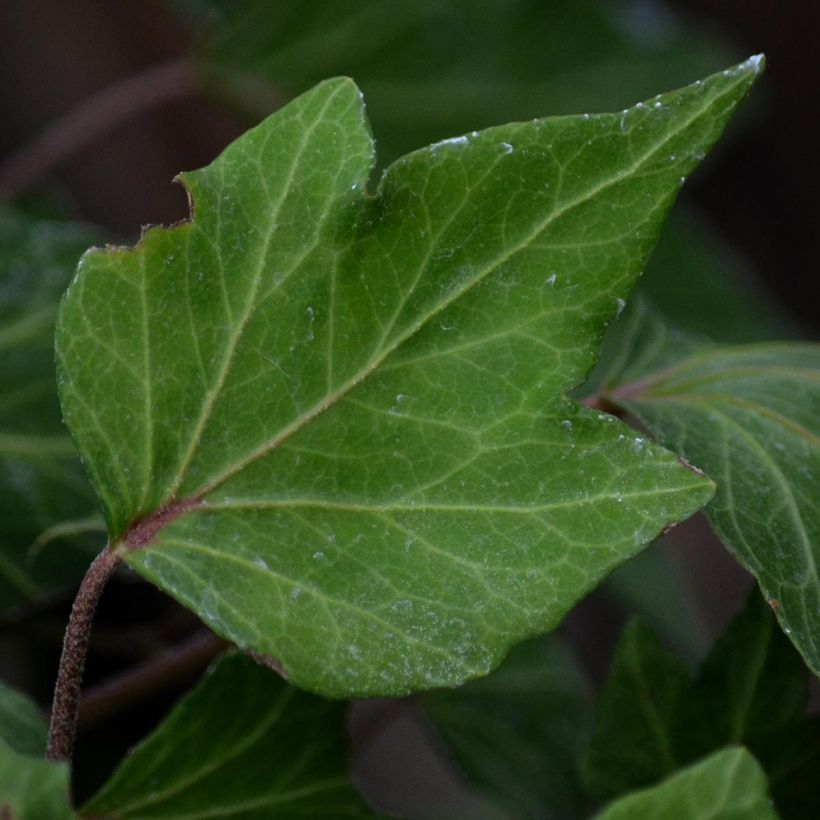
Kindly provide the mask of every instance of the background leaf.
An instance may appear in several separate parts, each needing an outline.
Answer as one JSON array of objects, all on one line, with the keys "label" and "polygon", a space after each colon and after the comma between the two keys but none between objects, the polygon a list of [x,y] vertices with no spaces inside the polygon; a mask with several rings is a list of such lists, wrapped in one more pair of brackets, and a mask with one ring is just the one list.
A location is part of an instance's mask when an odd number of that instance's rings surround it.
[{"label": "background leaf", "polygon": [[76,816],[69,807],[69,767],[67,763],[55,763],[18,753],[4,742],[0,742],[0,815],[17,820],[65,820]]},{"label": "background leaf", "polygon": [[629,388],[617,388],[609,393],[611,400],[634,413],[659,438],[716,479],[718,492],[705,512],[720,538],[755,576],[785,630],[815,673],[820,672],[820,628],[820,507],[816,491],[820,468],[820,345],[780,343],[743,346],[699,353]]},{"label": "background leaf", "polygon": [[585,753],[583,763],[584,781],[590,793],[599,799],[608,799],[656,781],[674,772],[681,762],[677,752],[674,728],[689,686],[687,670],[683,664],[664,651],[652,633],[636,620],[624,629],[611,665],[606,686],[600,695],[595,733]]},{"label": "background leaf", "polygon": [[[223,82],[236,72],[255,75],[277,90],[268,100],[299,94],[325,77],[342,74],[354,77],[368,98],[382,162],[387,163],[406,152],[465,130],[485,128],[500,122],[529,119],[540,113],[565,114],[585,110],[615,110],[654,93],[658,87],[672,87],[716,70],[732,60],[729,49],[701,30],[695,32],[672,20],[652,38],[640,24],[631,29],[628,15],[591,0],[559,0],[548,5],[530,0],[512,0],[506,3],[426,0],[409,4],[394,0],[320,0],[307,7],[292,0],[277,3],[275,9],[265,2],[211,2],[214,16],[200,49],[208,70],[221,72]],[[251,98],[265,99],[257,85]]]},{"label": "background leaf", "polygon": [[514,648],[497,671],[485,678],[451,690],[439,690],[423,695],[423,706],[437,733],[454,755],[469,781],[485,797],[511,818],[558,818],[580,816],[587,803],[578,782],[577,761],[590,727],[591,694],[588,682],[569,651],[556,640],[539,639]]},{"label": "background leaf", "polygon": [[364,817],[371,816],[346,777],[344,705],[315,698],[288,686],[270,670],[237,653],[223,657],[196,688],[179,703],[158,728],[127,757],[103,788],[81,809],[84,815],[125,818],[148,817]]},{"label": "background leaf", "polygon": [[6,208],[0,211],[0,609],[15,607],[37,600],[45,593],[69,585],[80,578],[89,560],[89,551],[67,544],[34,561],[27,560],[27,549],[42,531],[59,522],[87,516],[96,504],[72,443],[61,424],[53,362],[53,336],[59,298],[83,249],[100,234],[80,225],[31,218]]},{"label": "background leaf", "polygon": [[637,817],[646,820],[666,820],[672,818],[684,820],[774,820],[778,816],[769,803],[765,776],[754,758],[741,747],[722,751],[673,775],[659,785],[622,798],[597,815],[597,820],[632,820]]},{"label": "background leaf", "polygon": [[12,687],[0,682],[0,741],[5,742],[15,751],[29,756],[42,756],[45,752],[48,727],[40,710],[35,703]]},{"label": "background leaf", "polygon": [[64,302],[57,335],[63,410],[105,504],[112,542],[132,566],[200,614],[211,627],[238,644],[278,658],[295,683],[330,695],[395,694],[459,682],[489,672],[512,643],[554,626],[578,598],[671,522],[689,515],[709,497],[709,484],[610,418],[569,403],[561,394],[581,381],[592,364],[601,331],[628,293],[682,177],[695,166],[761,69],[757,59],[619,114],[554,119],[506,126],[446,141],[406,157],[385,172],[375,197],[362,196],[373,152],[355,86],[344,80],[321,84],[236,142],[211,167],[184,177],[196,202],[196,219],[172,230],[148,230],[137,249],[87,254]]},{"label": "background leaf", "polygon": [[778,627],[772,613],[754,589],[742,610],[715,643],[693,680],[682,665],[666,653],[647,629],[636,622],[624,630],[615,654],[607,682],[600,698],[595,731],[584,756],[584,779],[591,793],[602,798],[611,798],[660,779],[677,767],[688,764],[721,747],[741,743],[752,752],[768,774],[775,803],[786,818],[807,818],[814,813],[804,809],[820,800],[820,791],[814,778],[806,776],[817,757],[812,743],[818,738],[817,718],[808,717],[808,673],[798,653]]}]

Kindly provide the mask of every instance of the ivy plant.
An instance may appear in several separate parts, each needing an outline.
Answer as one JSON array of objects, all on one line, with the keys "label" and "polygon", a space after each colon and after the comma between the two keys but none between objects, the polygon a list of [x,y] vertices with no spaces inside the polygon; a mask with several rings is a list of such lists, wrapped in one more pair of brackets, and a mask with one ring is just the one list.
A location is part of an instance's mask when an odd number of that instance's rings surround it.
[{"label": "ivy plant", "polygon": [[[817,761],[817,721],[806,717],[807,671],[820,672],[817,500],[820,351],[815,344],[786,342],[723,346],[668,321],[647,299],[630,299],[680,187],[709,151],[764,67],[759,56],[728,69],[615,113],[556,116],[469,131],[379,164],[361,92],[350,78],[324,79],[248,130],[206,168],[179,175],[192,203],[190,220],[145,230],[135,247],[95,246],[84,254],[55,312],[67,260],[100,235],[84,227],[59,231],[21,210],[3,212],[0,365],[8,375],[0,400],[0,480],[5,504],[0,559],[4,608],[39,601],[73,583],[90,534],[104,529],[108,540],[81,581],[68,623],[48,729],[37,707],[13,687],[0,686],[0,815],[14,817],[374,817],[348,775],[344,698],[404,698],[469,785],[499,817],[634,817],[809,817],[814,796],[806,786],[807,761]],[[200,681],[79,808],[68,788],[84,667],[96,605],[112,574],[140,575],[195,614],[223,653]],[[698,509],[761,586],[694,676],[639,622],[625,628],[598,704],[576,657],[549,633],[613,571]],[[241,25],[204,47],[223,83],[237,60],[264,74],[272,65],[234,48]],[[24,549],[33,539],[55,562],[30,562]],[[409,26],[440,8],[433,2],[411,12]],[[52,332],[56,343],[56,389],[48,364]],[[74,538],[74,549],[47,546],[52,537]],[[19,523],[9,527],[11,506],[25,505]]]}]

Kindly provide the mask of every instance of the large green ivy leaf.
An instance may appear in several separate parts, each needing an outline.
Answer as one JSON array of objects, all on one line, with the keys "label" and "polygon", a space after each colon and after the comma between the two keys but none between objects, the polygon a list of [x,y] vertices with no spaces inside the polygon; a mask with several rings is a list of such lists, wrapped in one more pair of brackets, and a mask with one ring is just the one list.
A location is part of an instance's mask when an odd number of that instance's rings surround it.
[{"label": "large green ivy leaf", "polygon": [[755,759],[743,748],[732,748],[717,753],[694,765],[682,770],[658,785],[622,798],[597,815],[596,820],[719,820],[775,820],[778,816],[769,803],[766,778]]},{"label": "large green ivy leaf", "polygon": [[817,491],[820,474],[820,345],[781,343],[743,346],[697,353],[661,371],[610,391],[607,399],[633,412],[662,440],[717,480],[717,494],[705,512],[719,536],[754,575],[783,627],[815,673],[820,673],[820,502]]},{"label": "large green ivy leaf", "polygon": [[197,612],[219,635],[279,660],[294,683],[331,695],[403,693],[479,677],[497,664],[512,643],[553,627],[580,596],[669,524],[693,513],[712,493],[709,483],[611,417],[579,406],[563,396],[592,366],[601,332],[630,291],[684,175],[695,167],[761,69],[757,57],[720,74],[617,114],[536,120],[454,138],[407,156],[385,171],[374,196],[364,192],[374,155],[360,95],[350,80],[326,81],[247,133],[205,170],[182,175],[196,205],[193,222],[146,232],[137,248],[87,253],[64,301],[56,336],[63,412],[104,504],[112,545],[131,566]]},{"label": "large green ivy leaf", "polygon": [[344,705],[315,698],[288,686],[270,670],[237,653],[223,657],[196,688],[182,700],[156,730],[129,754],[107,783],[82,809],[82,815],[124,818],[287,817],[365,817],[370,815],[346,776]]},{"label": "large green ivy leaf", "polygon": [[90,553],[69,545],[35,561],[28,560],[27,550],[40,533],[60,522],[86,517],[95,507],[93,495],[72,443],[61,423],[53,361],[53,335],[59,299],[84,248],[99,235],[84,226],[34,219],[8,209],[0,210],[0,610],[38,600],[44,593],[68,585],[80,578]]},{"label": "large green ivy leaf", "polygon": [[504,816],[519,818],[551,818],[580,816],[588,801],[583,796],[577,776],[577,762],[591,724],[591,694],[589,684],[569,651],[556,640],[539,639],[516,647],[497,670],[487,677],[455,689],[442,689],[424,695],[422,702],[436,732],[456,758],[469,782],[490,802],[502,809]]}]

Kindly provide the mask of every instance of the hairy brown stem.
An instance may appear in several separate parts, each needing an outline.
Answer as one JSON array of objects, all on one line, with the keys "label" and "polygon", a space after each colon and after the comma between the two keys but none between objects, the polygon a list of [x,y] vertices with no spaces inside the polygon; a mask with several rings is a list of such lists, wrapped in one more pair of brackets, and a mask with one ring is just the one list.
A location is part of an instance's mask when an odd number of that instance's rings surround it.
[{"label": "hairy brown stem", "polygon": [[106,546],[90,566],[81,584],[74,602],[65,634],[52,707],[46,756],[48,760],[63,761],[71,758],[76,732],[81,684],[92,622],[96,608],[105,586],[120,560],[119,555],[111,550],[110,545]]},{"label": "hairy brown stem", "polygon": [[157,66],[113,84],[46,128],[41,134],[7,158],[0,166],[0,204],[7,202],[68,158],[93,144],[108,132],[144,112],[176,99],[195,93],[199,86],[199,77],[194,65],[185,59]]},{"label": "hairy brown stem", "polygon": [[93,688],[89,689],[79,704],[79,725],[83,727],[92,726],[124,707],[165,689],[169,685],[191,678],[203,670],[216,655],[228,647],[229,643],[210,632],[202,630],[180,644],[169,649],[157,656],[133,667]]}]

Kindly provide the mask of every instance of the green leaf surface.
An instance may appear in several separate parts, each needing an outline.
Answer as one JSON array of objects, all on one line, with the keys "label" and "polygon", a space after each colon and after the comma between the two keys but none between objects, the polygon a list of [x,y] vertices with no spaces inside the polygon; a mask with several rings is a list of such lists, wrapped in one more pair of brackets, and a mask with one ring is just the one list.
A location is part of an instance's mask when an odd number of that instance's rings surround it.
[{"label": "green leaf surface", "polygon": [[675,771],[681,763],[676,746],[674,728],[688,692],[689,676],[684,665],[665,651],[651,632],[639,622],[633,621],[623,632],[611,665],[608,679],[598,704],[596,730],[583,758],[584,781],[590,793],[600,799],[608,799],[659,780]]},{"label": "green leaf surface", "polygon": [[657,786],[626,796],[612,804],[597,816],[596,820],[699,820],[775,820],[778,816],[769,801],[765,776],[759,765],[747,751],[741,748],[732,748],[717,753],[673,775]]},{"label": "green leaf surface", "polygon": [[206,675],[203,681],[174,708],[164,722],[126,758],[102,789],[82,809],[82,815],[124,818],[172,818],[371,817],[346,776],[344,704],[321,700],[290,687],[272,671],[237,653],[223,657]]},{"label": "green leaf surface", "polygon": [[53,337],[59,299],[84,248],[99,235],[85,226],[29,218],[7,208],[0,210],[0,611],[35,601],[48,592],[67,586],[79,579],[88,561],[88,552],[66,543],[38,561],[28,561],[27,550],[42,531],[62,521],[86,516],[96,505],[72,442],[62,426],[54,370]]},{"label": "green leaf surface", "polygon": [[[548,4],[526,0],[419,0],[316,0],[308,5],[298,0],[279,0],[275,5],[261,0],[209,2],[215,14],[199,48],[206,68],[249,105],[280,105],[281,99],[302,93],[327,76],[354,76],[366,95],[379,144],[380,162],[389,162],[404,153],[453,134],[535,116],[622,108],[663,88],[677,87],[692,78],[708,74],[733,61],[729,49],[702,29],[698,30],[661,11],[650,20],[600,0],[553,0]],[[204,16],[198,9],[193,18],[201,25]],[[266,96],[260,80],[272,89]]]},{"label": "green leaf surface", "polygon": [[18,753],[34,756],[43,756],[46,747],[47,725],[41,711],[34,702],[12,687],[0,682],[0,739]]},{"label": "green leaf surface", "polygon": [[67,763],[54,763],[20,753],[0,740],[0,817],[16,820],[65,820],[76,817],[69,805],[69,767]]},{"label": "green leaf surface", "polygon": [[820,474],[820,344],[781,343],[742,346],[699,353],[629,386],[619,387],[609,393],[610,400],[633,412],[657,437],[717,480],[717,494],[705,513],[719,536],[754,575],[784,629],[815,673],[820,673],[820,502],[817,491]]},{"label": "green leaf surface", "polygon": [[468,780],[482,795],[511,818],[560,818],[582,815],[586,804],[577,777],[577,762],[590,726],[591,696],[589,684],[570,653],[557,641],[540,639],[516,647],[493,674],[453,690],[439,690],[423,695],[423,706],[436,732],[454,756]]},{"label": "green leaf surface", "polygon": [[329,695],[392,694],[459,683],[493,669],[512,644],[555,626],[576,600],[669,524],[688,516],[711,496],[710,484],[613,418],[582,407],[564,397],[592,367],[601,335],[640,272],[667,206],[762,69],[757,57],[720,74],[617,114],[536,120],[457,137],[409,155],[386,170],[374,195],[364,193],[374,155],[359,92],[349,80],[326,81],[247,133],[206,169],[182,176],[195,202],[193,222],[146,232],[137,248],[87,253],[64,300],[56,338],[63,413],[104,503],[112,543],[132,567],[190,607],[220,635],[279,660],[294,683]]}]

